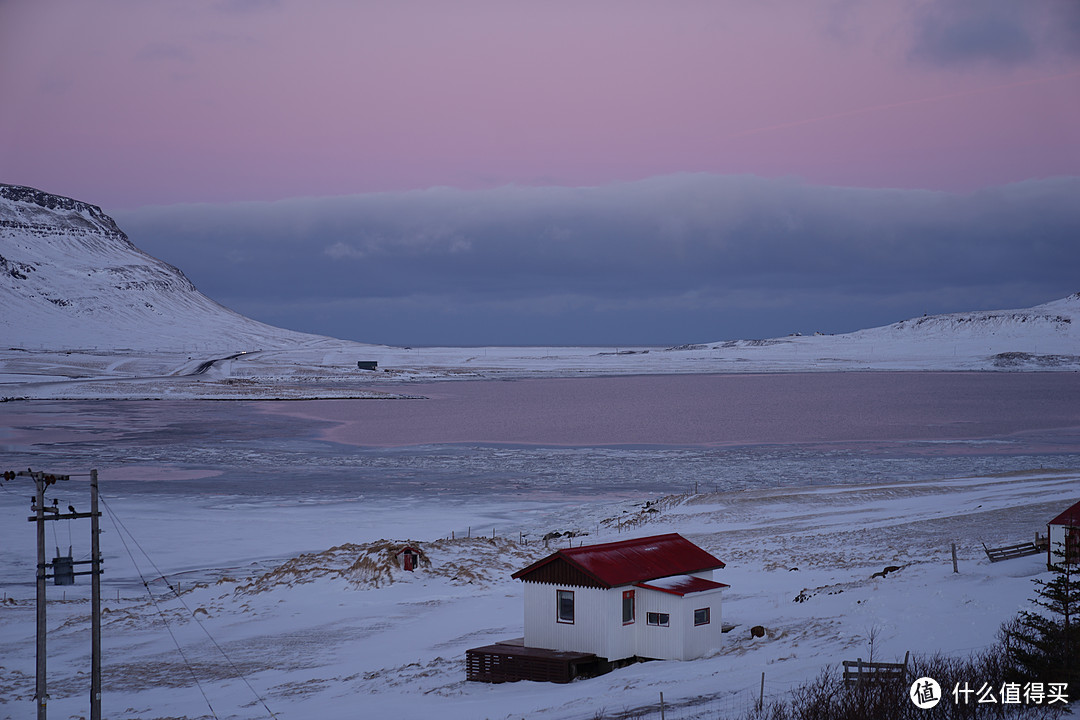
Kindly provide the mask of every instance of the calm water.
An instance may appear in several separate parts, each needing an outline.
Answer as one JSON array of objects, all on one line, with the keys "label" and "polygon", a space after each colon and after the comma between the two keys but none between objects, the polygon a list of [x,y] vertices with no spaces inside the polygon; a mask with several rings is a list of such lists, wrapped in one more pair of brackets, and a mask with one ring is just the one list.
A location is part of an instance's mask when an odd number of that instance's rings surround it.
[{"label": "calm water", "polygon": [[292,402],[266,404],[270,412],[333,422],[337,425],[322,434],[325,439],[364,446],[387,446],[438,443],[505,443],[578,446],[617,445],[744,445],[998,438],[1018,433],[1080,427],[1080,374],[908,373],[813,373],[757,375],[685,375],[442,383],[408,386],[409,392],[427,396],[427,401],[383,403]]},{"label": "calm water", "polygon": [[426,395],[428,400],[272,402],[154,401],[0,403],[0,469],[33,467],[61,471],[99,467],[112,492],[308,498],[399,496],[456,500],[478,495],[541,498],[582,494],[597,496],[684,491],[697,482],[700,490],[870,481],[911,480],[1045,467],[1080,467],[1080,373],[872,373],[627,377],[443,383],[407,386],[407,392]]}]

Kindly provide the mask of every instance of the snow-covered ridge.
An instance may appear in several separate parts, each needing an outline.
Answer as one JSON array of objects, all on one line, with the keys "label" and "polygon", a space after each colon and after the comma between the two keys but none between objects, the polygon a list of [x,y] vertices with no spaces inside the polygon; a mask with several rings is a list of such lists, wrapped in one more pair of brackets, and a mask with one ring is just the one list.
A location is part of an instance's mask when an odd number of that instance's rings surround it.
[{"label": "snow-covered ridge", "polygon": [[1080,313],[1080,293],[1076,293],[1066,298],[1043,304],[1030,309],[955,313],[929,316],[898,322],[891,326],[897,330],[907,330],[915,332],[968,331],[975,329],[989,329],[993,331],[1027,323],[1039,324],[1065,332],[1073,322],[1073,316]]},{"label": "snow-covered ridge", "polygon": [[943,364],[942,369],[965,369],[955,361],[950,363],[948,358],[966,358],[979,369],[1080,369],[1080,292],[1070,296],[1025,309],[974,311],[925,316],[902,321],[886,326],[854,332],[835,338],[843,344],[863,346],[892,353],[894,362],[902,362],[905,357],[921,356],[928,362],[936,359]]},{"label": "snow-covered ridge", "polygon": [[218,352],[284,347],[313,342],[322,338],[271,327],[236,314],[201,294],[180,270],[137,249],[109,216],[96,206],[22,186],[0,185],[0,302],[5,310],[0,320],[0,344],[8,348],[57,350],[129,348],[133,351],[178,352],[198,348]]},{"label": "snow-covered ridge", "polygon": [[[363,344],[276,328],[239,315],[201,294],[180,270],[139,250],[106,214],[94,205],[20,186],[0,184],[0,398],[135,398],[152,397],[259,398],[359,397],[371,395],[370,384],[416,380],[595,375],[872,370],[1080,370],[1080,293],[1027,309],[964,312],[915,318],[842,335],[795,335],[779,338],[687,344],[671,348],[581,347],[398,348]],[[359,371],[357,360],[377,361],[379,372]]]},{"label": "snow-covered ridge", "polygon": [[4,216],[0,218],[0,226],[28,229],[37,232],[55,232],[59,227],[71,231],[118,236],[126,242],[127,238],[112,219],[102,211],[100,207],[70,198],[50,194],[30,187],[0,184],[0,200],[7,201],[3,204]]}]

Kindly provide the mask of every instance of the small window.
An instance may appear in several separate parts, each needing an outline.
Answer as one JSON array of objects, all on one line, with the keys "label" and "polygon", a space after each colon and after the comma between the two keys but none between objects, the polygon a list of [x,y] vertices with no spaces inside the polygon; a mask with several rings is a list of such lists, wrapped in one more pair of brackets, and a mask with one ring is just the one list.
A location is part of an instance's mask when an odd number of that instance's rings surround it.
[{"label": "small window", "polygon": [[668,627],[670,623],[669,613],[663,613],[649,612],[647,615],[647,624],[651,626],[655,626]]},{"label": "small window", "polygon": [[694,625],[696,626],[708,624],[710,623],[710,608],[708,607],[694,610]]},{"label": "small window", "polygon": [[557,590],[557,622],[574,624],[574,591]]},{"label": "small window", "polygon": [[623,624],[632,624],[635,620],[635,590],[623,591],[622,600],[622,618]]}]

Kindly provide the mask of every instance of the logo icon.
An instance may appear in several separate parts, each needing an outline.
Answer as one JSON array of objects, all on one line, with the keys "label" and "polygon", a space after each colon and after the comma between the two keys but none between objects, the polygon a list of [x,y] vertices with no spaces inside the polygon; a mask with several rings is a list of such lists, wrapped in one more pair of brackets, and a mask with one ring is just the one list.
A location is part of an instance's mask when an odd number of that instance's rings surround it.
[{"label": "logo icon", "polygon": [[930,709],[936,706],[941,700],[941,688],[937,681],[928,677],[921,677],[914,682],[910,689],[909,695],[913,703],[920,709]]}]

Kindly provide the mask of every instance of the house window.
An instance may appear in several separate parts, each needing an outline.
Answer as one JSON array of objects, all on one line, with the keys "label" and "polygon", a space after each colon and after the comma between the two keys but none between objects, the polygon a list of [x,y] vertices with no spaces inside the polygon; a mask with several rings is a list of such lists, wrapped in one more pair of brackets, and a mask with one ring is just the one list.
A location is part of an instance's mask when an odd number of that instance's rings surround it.
[{"label": "house window", "polygon": [[663,613],[649,612],[647,615],[647,625],[654,626],[668,627],[670,623],[670,618],[668,613]]},{"label": "house window", "polygon": [[710,608],[708,607],[694,610],[694,625],[696,626],[708,624],[710,623]]},{"label": "house window", "polygon": [[561,623],[565,623],[574,624],[574,591],[557,590],[557,621]]},{"label": "house window", "polygon": [[632,624],[635,620],[635,590],[623,591],[622,598],[622,618],[623,624]]}]

